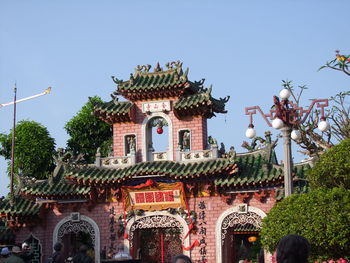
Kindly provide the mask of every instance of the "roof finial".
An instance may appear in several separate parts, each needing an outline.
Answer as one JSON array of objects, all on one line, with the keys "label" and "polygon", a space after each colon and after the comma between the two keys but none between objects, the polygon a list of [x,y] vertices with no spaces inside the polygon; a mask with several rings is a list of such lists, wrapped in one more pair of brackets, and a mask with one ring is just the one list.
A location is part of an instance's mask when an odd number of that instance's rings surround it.
[{"label": "roof finial", "polygon": [[160,67],[160,66],[159,62],[157,62],[155,69],[154,67],[154,72],[159,72],[164,70]]}]

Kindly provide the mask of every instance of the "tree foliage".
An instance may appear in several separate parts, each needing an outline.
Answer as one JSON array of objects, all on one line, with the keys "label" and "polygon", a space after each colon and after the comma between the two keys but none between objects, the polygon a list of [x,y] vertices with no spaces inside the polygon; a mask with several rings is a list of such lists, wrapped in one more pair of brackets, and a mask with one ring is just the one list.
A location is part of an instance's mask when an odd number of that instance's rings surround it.
[{"label": "tree foliage", "polygon": [[104,122],[95,116],[93,114],[94,103],[100,103],[103,101],[98,97],[96,96],[88,99],[90,100],[83,106],[79,112],[68,121],[64,127],[70,137],[67,142],[67,146],[68,150],[72,151],[74,155],[84,154],[84,159],[88,162],[92,162],[94,161],[97,148],[102,147],[102,154],[106,154],[107,148],[111,143],[112,133],[112,129],[110,125]]},{"label": "tree foliage", "polygon": [[[48,175],[54,168],[53,156],[55,152],[55,141],[50,135],[46,127],[34,121],[25,121],[23,120],[18,123],[16,127],[15,154],[14,171],[16,174],[21,173],[26,176],[33,177],[39,179],[47,178]],[[8,135],[4,133],[0,134],[0,154],[6,158],[4,159],[11,160],[12,129]]]},{"label": "tree foliage", "polygon": [[336,188],[330,189],[320,188],[306,194],[291,195],[275,205],[263,220],[263,227],[261,233],[262,243],[265,248],[272,252],[276,249],[279,240],[284,236],[290,234],[298,234],[303,236],[308,239],[311,244],[311,259],[313,260],[350,257],[350,191],[342,188]]},{"label": "tree foliage", "polygon": [[321,156],[320,159],[312,169],[307,173],[307,178],[312,188],[323,187],[331,188],[334,187],[342,187],[350,190],[350,139],[347,139],[336,145],[328,151]]}]

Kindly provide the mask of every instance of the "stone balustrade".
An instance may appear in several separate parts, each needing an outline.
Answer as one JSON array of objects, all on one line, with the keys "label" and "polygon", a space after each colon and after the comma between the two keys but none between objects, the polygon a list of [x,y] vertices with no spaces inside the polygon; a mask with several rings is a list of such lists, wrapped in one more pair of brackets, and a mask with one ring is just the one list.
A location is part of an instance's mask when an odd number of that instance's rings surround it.
[{"label": "stone balustrade", "polygon": [[176,156],[176,160],[178,161],[187,162],[201,161],[209,159],[213,159],[218,158],[218,149],[217,145],[213,145],[212,144],[211,149],[204,150],[190,151],[185,151],[177,150]]},{"label": "stone balustrade", "polygon": [[96,155],[96,159],[95,163],[96,167],[111,168],[119,168],[135,164],[136,162],[135,154],[132,154],[127,156],[109,157],[105,157],[101,158],[100,156]]}]

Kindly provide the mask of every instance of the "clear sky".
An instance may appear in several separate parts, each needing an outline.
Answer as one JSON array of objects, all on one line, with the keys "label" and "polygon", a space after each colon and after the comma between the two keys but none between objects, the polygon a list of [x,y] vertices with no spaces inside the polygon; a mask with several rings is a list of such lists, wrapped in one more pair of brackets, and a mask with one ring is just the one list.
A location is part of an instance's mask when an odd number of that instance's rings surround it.
[{"label": "clear sky", "polygon": [[[227,149],[233,144],[239,152],[248,123],[248,117],[244,115],[244,107],[258,105],[267,111],[272,104],[272,96],[279,93],[282,79],[293,80],[295,84],[306,84],[309,88],[305,93],[305,105],[309,103],[308,98],[327,98],[349,88],[350,79],[341,73],[329,70],[316,71],[324,62],[333,58],[336,48],[350,54],[349,10],[350,4],[348,0],[320,0],[208,1],[131,1],[105,1],[69,0],[56,1],[0,0],[0,103],[12,101],[13,85],[17,81],[18,99],[39,93],[49,86],[53,87],[52,94],[19,104],[17,120],[34,120],[47,126],[58,147],[64,147],[68,136],[62,127],[77,112],[90,96],[99,95],[106,101],[115,88],[110,76],[127,79],[138,63],[155,65],[158,61],[163,65],[169,61],[180,60],[190,69],[189,76],[191,80],[206,79],[206,85],[213,84],[213,96],[219,98],[230,94],[231,98],[227,105],[228,113],[209,120],[209,134],[226,144]],[[0,132],[8,132],[12,124],[12,107],[0,108]],[[6,161],[0,160],[0,195],[7,193]],[[255,122],[259,136],[268,128],[258,115]],[[295,154],[295,161],[302,159],[301,155]]]}]

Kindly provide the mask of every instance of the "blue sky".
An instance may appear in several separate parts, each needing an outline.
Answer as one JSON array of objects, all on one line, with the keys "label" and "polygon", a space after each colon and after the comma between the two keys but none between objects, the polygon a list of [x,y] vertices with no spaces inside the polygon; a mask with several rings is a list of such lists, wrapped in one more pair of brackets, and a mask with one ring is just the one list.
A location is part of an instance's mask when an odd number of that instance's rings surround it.
[{"label": "blue sky", "polygon": [[[267,111],[272,103],[272,96],[279,93],[282,79],[293,80],[295,84],[305,84],[309,87],[304,96],[304,105],[308,104],[310,98],[327,98],[342,90],[349,90],[349,78],[338,72],[328,70],[316,71],[324,62],[333,58],[335,49],[339,49],[348,54],[350,50],[349,20],[345,10],[349,10],[350,1],[301,0],[277,1],[147,1],[35,1],[1,0],[0,5],[0,104],[12,100],[13,86],[16,81],[20,98],[39,93],[49,86],[53,87],[52,94],[33,100],[18,105],[18,120],[27,119],[37,121],[48,127],[58,146],[63,148],[68,137],[63,128],[66,122],[77,112],[90,96],[98,95],[108,101],[115,87],[110,75],[126,80],[138,64],[155,64],[159,61],[163,66],[167,61],[180,60],[190,69],[189,76],[191,80],[206,79],[206,85],[213,84],[213,95],[217,97],[232,96],[227,106],[229,113],[209,120],[209,134],[226,144],[227,148],[233,144],[239,152],[248,123],[248,117],[244,115],[244,107],[258,105]],[[12,124],[12,107],[5,107],[0,110],[0,132],[8,132]],[[0,163],[1,188],[0,195],[7,192],[6,162],[1,158]],[[258,115],[254,121],[259,135],[269,128]],[[304,158],[295,153],[295,161]]]}]

